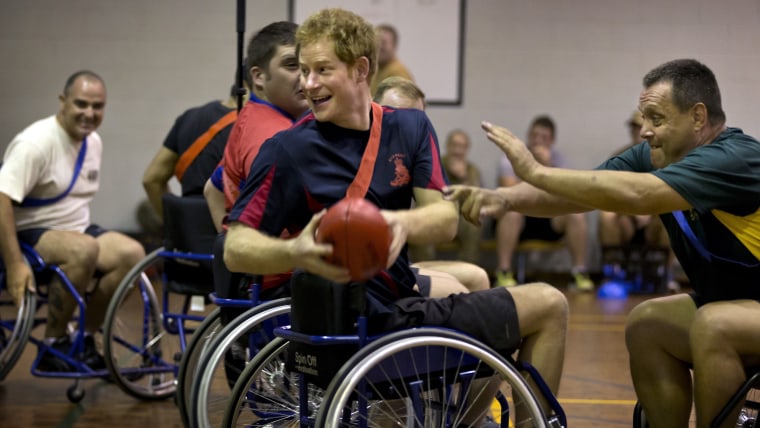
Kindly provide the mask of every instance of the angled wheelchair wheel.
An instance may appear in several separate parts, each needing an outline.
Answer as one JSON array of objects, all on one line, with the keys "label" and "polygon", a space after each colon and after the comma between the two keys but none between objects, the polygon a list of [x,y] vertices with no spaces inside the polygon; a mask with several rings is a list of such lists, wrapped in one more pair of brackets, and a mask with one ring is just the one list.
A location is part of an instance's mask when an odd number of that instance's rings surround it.
[{"label": "angled wheelchair wheel", "polygon": [[649,428],[649,425],[642,407],[640,403],[637,401],[634,407],[633,416],[633,428]]},{"label": "angled wheelchair wheel", "polygon": [[218,307],[210,314],[205,319],[194,333],[185,350],[182,355],[177,378],[176,395],[176,403],[180,412],[184,426],[188,426],[190,403],[191,382],[199,373],[199,363],[202,356],[208,352],[210,343],[224,327],[221,321],[221,313]]},{"label": "angled wheelchair wheel", "polygon": [[[547,420],[533,393],[520,373],[499,354],[472,338],[452,331],[432,328],[421,328],[391,333],[364,347],[344,364],[325,391],[324,404],[317,413],[316,426],[323,427],[438,426],[445,427],[457,427],[492,418],[499,426],[542,427],[555,426],[556,422]],[[502,397],[512,397],[509,401]],[[499,405],[493,404],[496,399]]]},{"label": "angled wheelchair wheel", "polygon": [[209,352],[203,354],[198,364],[200,369],[191,382],[189,427],[220,427],[227,402],[231,396],[231,390],[248,362],[265,346],[274,339],[273,329],[280,326],[289,325],[290,299],[286,298],[267,302],[250,309],[230,322],[208,345]]},{"label": "angled wheelchair wheel", "polygon": [[4,380],[21,357],[34,325],[34,316],[37,308],[36,293],[27,290],[24,295],[20,306],[16,306],[10,294],[6,289],[4,274],[2,271],[0,281],[0,381]]},{"label": "angled wheelchair wheel", "polygon": [[[241,374],[231,393],[232,398],[228,401],[221,426],[230,428],[239,427],[289,427],[300,426],[300,378],[298,373],[287,370],[286,365],[288,358],[288,340],[277,337],[256,355]],[[317,410],[322,404],[324,390],[309,383],[306,395],[308,405],[304,407],[305,417],[313,422]]]},{"label": "angled wheelchair wheel", "polygon": [[174,394],[176,385],[175,381],[182,349],[180,339],[176,333],[176,326],[164,316],[162,286],[161,281],[152,281],[151,276],[160,271],[162,260],[157,253],[163,249],[158,249],[134,266],[121,282],[109,304],[103,329],[104,352],[107,365],[115,383],[128,394],[141,399],[164,399]]},{"label": "angled wheelchair wheel", "polygon": [[758,422],[760,418],[760,371],[757,371],[752,374],[726,404],[721,411],[712,422],[710,426],[716,428],[725,425],[724,421],[731,420],[736,422],[730,425],[741,428],[754,428],[760,426]]}]

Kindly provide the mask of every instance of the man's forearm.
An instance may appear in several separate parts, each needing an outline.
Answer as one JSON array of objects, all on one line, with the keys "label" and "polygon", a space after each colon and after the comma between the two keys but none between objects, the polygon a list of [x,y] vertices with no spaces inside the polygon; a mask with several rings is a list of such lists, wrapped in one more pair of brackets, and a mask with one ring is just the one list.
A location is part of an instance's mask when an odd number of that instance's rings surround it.
[{"label": "man's forearm", "polygon": [[525,182],[521,182],[513,186],[499,188],[498,191],[504,194],[509,205],[508,209],[522,213],[534,217],[553,217],[572,213],[585,212],[591,210],[591,208],[572,202],[564,198],[549,193]]},{"label": "man's forearm", "polygon": [[563,198],[580,207],[631,214],[657,214],[691,208],[690,204],[673,189],[653,174],[622,171],[593,170],[589,171],[554,168],[539,168],[525,180],[551,194]]},{"label": "man's forearm", "polygon": [[411,244],[434,244],[451,241],[456,235],[458,223],[458,212],[454,204],[448,201],[440,201],[424,206],[411,209],[403,212],[403,220],[407,226],[408,234],[407,241]]},{"label": "man's forearm", "polygon": [[162,183],[149,181],[144,181],[143,186],[148,198],[148,200],[155,211],[158,215],[162,222],[163,220],[162,197],[165,193],[168,193],[168,186],[166,183]]},{"label": "man's forearm", "polygon": [[268,236],[250,227],[237,223],[230,225],[225,241],[224,254],[224,261],[230,271],[262,275],[287,272],[297,267],[292,252],[292,248],[289,241]]}]

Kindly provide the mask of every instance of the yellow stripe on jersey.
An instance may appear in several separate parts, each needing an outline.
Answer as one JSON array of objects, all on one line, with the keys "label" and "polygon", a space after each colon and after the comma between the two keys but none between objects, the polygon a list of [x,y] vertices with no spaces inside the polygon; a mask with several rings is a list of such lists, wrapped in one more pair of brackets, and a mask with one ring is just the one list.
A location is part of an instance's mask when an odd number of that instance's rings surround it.
[{"label": "yellow stripe on jersey", "polygon": [[719,210],[712,210],[712,214],[737,237],[737,239],[760,261],[760,210],[746,216],[738,216]]}]

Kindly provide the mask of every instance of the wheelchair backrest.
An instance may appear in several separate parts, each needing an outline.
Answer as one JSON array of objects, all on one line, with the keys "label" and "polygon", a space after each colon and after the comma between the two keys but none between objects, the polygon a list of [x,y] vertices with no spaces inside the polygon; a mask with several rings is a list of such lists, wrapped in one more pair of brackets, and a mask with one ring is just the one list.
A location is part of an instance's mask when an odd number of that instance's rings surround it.
[{"label": "wheelchair backrest", "polygon": [[162,197],[164,216],[164,246],[166,250],[173,251],[189,252],[201,254],[212,254],[213,244],[217,234],[205,199],[201,196],[189,196],[181,197],[171,194],[166,194]]}]

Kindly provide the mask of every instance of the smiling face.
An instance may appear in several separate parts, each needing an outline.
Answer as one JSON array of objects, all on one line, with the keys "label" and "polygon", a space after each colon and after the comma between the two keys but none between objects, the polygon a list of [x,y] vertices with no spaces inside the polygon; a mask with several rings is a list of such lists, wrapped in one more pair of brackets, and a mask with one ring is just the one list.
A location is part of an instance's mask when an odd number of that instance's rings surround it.
[{"label": "smiling face", "polygon": [[268,64],[267,70],[254,66],[251,71],[255,88],[260,97],[284,110],[294,117],[299,116],[309,107],[301,90],[298,60],[295,53],[295,45],[279,45]]},{"label": "smiling face", "polygon": [[672,84],[668,82],[659,82],[643,90],[639,99],[639,107],[643,114],[643,124],[641,132],[641,136],[648,141],[651,151],[650,155],[652,163],[655,168],[662,168],[681,159],[690,151],[698,145],[698,133],[695,124],[693,107],[681,113],[673,101],[672,94]]},{"label": "smiling face", "polygon": [[367,78],[369,67],[369,61],[364,57],[359,58],[355,65],[351,66],[340,60],[335,52],[333,41],[324,38],[300,47],[299,56],[299,62],[301,74],[301,85],[309,105],[318,121],[331,122],[339,126],[352,129],[361,129],[356,127],[368,119],[365,116],[370,99]]},{"label": "smiling face", "polygon": [[60,108],[57,119],[69,136],[75,141],[80,141],[99,127],[102,122],[106,100],[106,92],[103,83],[99,80],[90,76],[82,75],[73,82],[66,93],[59,96]]}]

